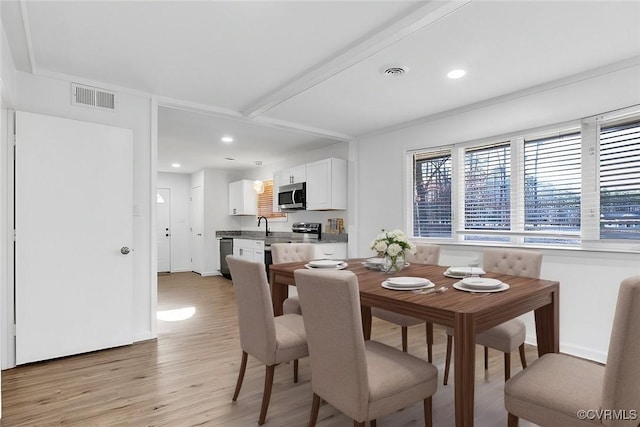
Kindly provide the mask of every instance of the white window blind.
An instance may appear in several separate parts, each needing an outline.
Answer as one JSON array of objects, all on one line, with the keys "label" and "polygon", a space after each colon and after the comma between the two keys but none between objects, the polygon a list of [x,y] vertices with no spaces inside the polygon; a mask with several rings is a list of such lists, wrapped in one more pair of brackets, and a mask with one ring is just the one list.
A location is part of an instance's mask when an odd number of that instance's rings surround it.
[{"label": "white window blind", "polygon": [[[511,226],[510,213],[511,199],[510,201],[511,172],[510,147],[509,143],[501,143],[501,144],[478,148],[466,149],[465,154],[465,184],[464,189],[465,223],[465,230],[500,230],[509,231]],[[506,237],[486,236],[475,234],[467,234],[465,240],[488,240],[499,241],[510,240]]]},{"label": "white window blind", "polygon": [[257,216],[264,216],[269,219],[286,218],[288,214],[281,212],[273,212],[273,197],[277,197],[277,194],[274,195],[274,187],[273,180],[263,180],[264,192],[257,195],[258,211]]},{"label": "white window blind", "polygon": [[640,119],[636,118],[631,121],[612,123],[603,123],[600,132],[600,239],[640,239]]},{"label": "white window blind", "polygon": [[451,150],[446,150],[435,152],[414,154],[413,205],[413,237],[452,237],[452,221],[451,184],[452,175]]},{"label": "white window blind", "polygon": [[525,140],[524,147],[524,230],[546,233],[576,233],[576,237],[572,238],[547,236],[543,237],[526,237],[525,242],[533,243],[578,244],[581,222],[581,135],[579,131],[568,134]]},{"label": "white window blind", "polygon": [[408,215],[413,227],[413,237],[450,238],[452,242],[485,244],[490,243],[555,247],[579,247],[598,250],[638,252],[640,239],[640,105],[572,121],[479,141],[462,142],[451,146],[407,152],[407,161],[412,167],[407,168]]}]

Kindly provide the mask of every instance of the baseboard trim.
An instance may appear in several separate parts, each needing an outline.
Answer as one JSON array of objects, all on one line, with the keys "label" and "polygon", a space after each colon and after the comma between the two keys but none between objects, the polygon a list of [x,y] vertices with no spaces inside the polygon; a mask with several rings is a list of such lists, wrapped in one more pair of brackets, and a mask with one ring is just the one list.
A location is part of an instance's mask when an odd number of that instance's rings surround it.
[{"label": "baseboard trim", "polygon": [[[607,353],[598,350],[564,342],[560,341],[560,352],[599,363],[606,363]],[[535,346],[537,346],[537,340],[535,335],[527,335],[525,341],[528,344]]]},{"label": "baseboard trim", "polygon": [[201,273],[201,276],[205,277],[210,276],[219,276],[221,275],[219,271],[214,271],[216,272],[205,272]]}]

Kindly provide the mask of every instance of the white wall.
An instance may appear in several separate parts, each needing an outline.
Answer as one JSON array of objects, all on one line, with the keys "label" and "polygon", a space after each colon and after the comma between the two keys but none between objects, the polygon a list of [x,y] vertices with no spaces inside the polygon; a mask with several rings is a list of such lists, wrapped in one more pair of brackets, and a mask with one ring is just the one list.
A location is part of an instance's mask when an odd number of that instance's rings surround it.
[{"label": "white wall", "polygon": [[219,275],[219,242],[216,238],[215,233],[219,230],[240,229],[240,218],[228,215],[228,183],[241,179],[239,171],[231,171],[211,169],[204,169],[204,200],[203,204],[205,213],[204,220],[204,239],[205,237],[204,266],[203,275]]},{"label": "white wall", "polygon": [[[357,190],[350,193],[350,203],[354,206],[352,222],[357,228],[357,233],[350,233],[350,256],[370,256],[368,245],[381,228],[406,228],[405,153],[406,149],[432,147],[485,138],[581,118],[640,103],[640,65],[502,103],[419,124],[392,132],[363,139],[352,145],[352,157],[357,159]],[[600,361],[605,361],[618,286],[623,278],[640,274],[640,254],[632,254],[561,250],[544,250],[542,277],[560,281],[560,330],[561,350],[570,353]],[[465,264],[481,255],[481,247],[446,245],[442,248],[441,265]],[[530,342],[536,334],[529,319],[528,338]]]},{"label": "white wall", "polygon": [[[8,289],[9,273],[8,269],[9,253],[8,236],[9,231],[7,186],[8,182],[8,166],[7,151],[9,135],[8,134],[9,112],[5,103],[4,98],[0,97],[0,163],[1,167],[0,180],[0,291],[0,301],[13,301],[13,292]],[[9,318],[5,304],[0,303],[0,337],[0,351],[2,363],[2,368],[12,366],[14,362],[14,355],[8,353],[9,346],[5,345],[10,338],[9,329],[5,326],[12,323],[12,319]],[[2,415],[1,392],[1,374],[0,377],[0,419]]]},{"label": "white wall", "polygon": [[[11,57],[4,30],[0,24],[0,158],[0,289],[0,368],[5,369],[15,364],[15,355],[13,351],[13,346],[5,345],[13,338],[9,330],[8,325],[13,323],[13,309],[9,310],[8,301],[13,302],[13,288],[9,286],[10,278],[9,267],[12,263],[13,258],[11,249],[13,244],[9,242],[9,231],[12,227],[9,215],[10,207],[9,175],[12,171],[9,153],[9,142],[10,136],[13,132],[13,128],[9,109],[12,108],[15,95],[15,66]],[[0,388],[0,420],[2,415],[1,386]]]},{"label": "white wall", "polygon": [[151,101],[148,97],[119,92],[117,102],[117,112],[106,112],[84,107],[71,105],[71,81],[50,78],[17,72],[16,77],[17,86],[15,108],[18,110],[132,129],[134,136],[133,183],[134,269],[133,273],[134,293],[134,341],[152,338],[155,330],[155,302],[153,291],[156,285],[155,266],[156,259],[152,259],[152,223],[151,219],[152,201],[155,206],[155,188],[152,188],[151,175]]},{"label": "white wall", "polygon": [[170,224],[171,238],[171,272],[178,272],[191,271],[189,245],[189,203],[191,180],[190,174],[174,173],[158,173],[156,184],[157,188],[166,188],[171,190]]},{"label": "white wall", "polygon": [[14,99],[15,99],[16,83],[15,81],[16,77],[16,71],[13,59],[11,56],[10,51],[3,27],[0,24],[0,81],[1,95],[7,106],[11,107]]},{"label": "white wall", "polygon": [[234,171],[211,169],[204,169],[191,175],[191,188],[198,186],[203,186],[203,201],[202,205],[203,225],[203,239],[201,276],[219,275],[219,242],[216,238],[216,231],[223,230],[240,230],[240,218],[228,215],[228,183],[241,179],[240,171]]}]

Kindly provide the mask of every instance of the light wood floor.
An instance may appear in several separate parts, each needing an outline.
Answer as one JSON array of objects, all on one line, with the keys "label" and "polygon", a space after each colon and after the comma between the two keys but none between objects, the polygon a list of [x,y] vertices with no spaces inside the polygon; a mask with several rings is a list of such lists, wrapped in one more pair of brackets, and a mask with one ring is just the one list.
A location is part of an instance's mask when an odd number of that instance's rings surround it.
[{"label": "light wood floor", "polygon": [[[194,307],[195,315],[187,320],[172,322],[158,321],[158,339],[123,347],[14,368],[2,372],[2,426],[246,426],[257,425],[265,368],[250,357],[244,382],[237,404],[231,402],[241,355],[238,338],[234,294],[230,281],[220,277],[204,277],[191,273],[159,275],[158,310],[165,310]],[[299,383],[293,384],[291,365],[278,366],[276,372],[271,402],[265,426],[278,427],[301,427],[307,424],[311,403],[310,372],[308,360],[300,360]],[[503,403],[503,377],[502,354],[490,350],[490,366],[487,376],[482,368],[481,350],[478,346],[477,360],[475,421],[478,427],[506,426],[506,415]],[[441,386],[445,349],[445,333],[436,327],[435,335],[434,362],[440,373],[440,383],[433,402],[434,426],[453,426],[453,374],[448,386]],[[378,426],[423,426],[422,403],[378,420]],[[372,338],[400,348],[400,329],[390,324],[374,319]],[[320,410],[318,426],[327,427],[352,426],[352,421],[325,403]],[[424,327],[418,326],[409,329],[409,353],[425,359]],[[520,371],[519,358],[513,353],[512,375]],[[531,347],[526,350],[529,363],[536,358],[535,348]],[[522,420],[520,426],[532,426]]]}]

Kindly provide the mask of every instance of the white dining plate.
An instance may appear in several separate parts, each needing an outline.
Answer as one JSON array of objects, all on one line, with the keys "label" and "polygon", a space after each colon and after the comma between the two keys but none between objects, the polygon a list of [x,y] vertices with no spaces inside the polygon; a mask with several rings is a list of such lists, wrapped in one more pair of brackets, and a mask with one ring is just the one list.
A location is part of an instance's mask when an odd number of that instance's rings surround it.
[{"label": "white dining plate", "polygon": [[468,276],[464,274],[456,274],[449,271],[451,270],[447,270],[443,273],[445,277],[454,278],[460,279]]},{"label": "white dining plate", "polygon": [[416,277],[392,277],[386,280],[386,281],[392,285],[396,287],[400,287],[415,286],[423,285],[431,283],[428,279],[424,278]]},{"label": "white dining plate", "polygon": [[311,263],[309,263],[305,264],[305,268],[315,270],[341,270],[347,267],[349,265],[345,262],[343,261],[339,264],[335,265],[327,267],[327,266],[323,267],[319,267],[311,265]]},{"label": "white dining plate", "polygon": [[453,287],[458,290],[469,292],[478,293],[485,293],[500,292],[508,289],[511,287],[505,283],[501,283],[501,285],[495,288],[489,289],[477,289],[469,288],[460,282],[458,282],[453,284]]},{"label": "white dining plate", "polygon": [[502,282],[499,280],[490,278],[472,277],[464,277],[461,281],[467,288],[480,289],[492,289],[496,288],[501,285]]},{"label": "white dining plate", "polygon": [[344,263],[344,261],[340,260],[329,260],[323,259],[321,260],[313,260],[308,263],[311,267],[318,268],[335,268],[340,265]]},{"label": "white dining plate", "polygon": [[434,284],[430,282],[425,284],[410,286],[395,286],[387,281],[385,281],[381,283],[382,288],[383,287],[391,290],[406,291],[424,289],[431,288],[435,286]]}]

